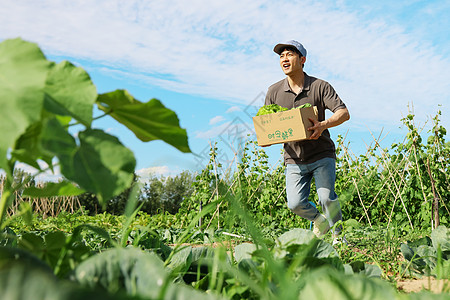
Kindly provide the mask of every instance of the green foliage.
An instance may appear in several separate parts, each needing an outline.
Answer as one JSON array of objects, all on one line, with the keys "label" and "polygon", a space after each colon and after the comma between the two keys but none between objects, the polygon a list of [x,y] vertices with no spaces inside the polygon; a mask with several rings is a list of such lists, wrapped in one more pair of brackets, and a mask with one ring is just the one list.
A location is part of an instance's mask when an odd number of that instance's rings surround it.
[{"label": "green foliage", "polygon": [[[410,115],[404,119],[408,132],[404,142],[392,144],[391,150],[381,148],[379,141],[375,138],[373,147],[369,147],[366,154],[355,158],[340,136],[337,141],[338,147],[336,189],[345,219],[353,219],[364,225],[394,227],[403,232],[418,228],[425,230],[436,226],[436,221],[448,226],[450,215],[445,199],[450,199],[449,181],[450,151],[449,144],[444,141],[445,130],[439,123],[440,111],[434,121],[428,145],[420,144],[422,139],[413,123],[414,117]],[[310,223],[297,217],[287,209],[285,201],[285,188],[284,167],[281,163],[269,167],[267,154],[252,141],[248,141],[236,155],[237,163],[233,174],[222,172],[220,163],[217,159],[217,147],[212,144],[209,162],[195,180],[193,194],[184,201],[178,214],[181,224],[201,210],[201,205],[216,201],[217,211],[201,221],[215,228],[222,228],[240,234],[244,233],[235,218],[227,213],[229,206],[225,198],[230,194],[240,194],[245,209],[254,214],[264,232],[273,236],[288,228],[298,227],[307,228]],[[317,202],[317,194],[312,191],[310,201]],[[433,202],[438,203],[438,215],[433,212]]]},{"label": "green foliage", "polygon": [[[256,116],[264,115],[290,110],[288,109],[280,106],[276,104],[272,104],[268,105],[265,105],[260,108],[257,113]],[[291,108],[294,109],[299,109],[308,107],[312,107],[313,106],[309,103],[306,103],[297,107]]]},{"label": "green foliage", "polygon": [[300,291],[299,298],[304,299],[360,299],[381,299],[398,299],[399,297],[394,290],[388,283],[374,279],[370,280],[366,277],[361,275],[344,275],[333,269],[322,268],[309,273],[304,280],[305,287]]},{"label": "green foliage", "polygon": [[[75,271],[75,276],[78,282],[85,286],[93,287],[98,286],[112,294],[116,293],[124,289],[131,295],[140,295],[149,298],[157,298],[164,282],[168,276],[168,272],[164,268],[163,262],[155,255],[145,253],[137,249],[124,249],[118,248],[105,251],[86,260],[77,267]],[[147,271],[152,269],[152,273]]]},{"label": "green foliage", "polygon": [[[378,140],[374,138],[374,146],[370,146],[365,154],[358,157],[352,156],[348,146],[344,145],[342,138],[338,139],[339,146],[338,150],[336,190],[340,198],[343,213],[346,218],[352,218],[369,225],[384,224],[398,226],[403,230],[412,230],[416,228],[435,228],[439,223],[449,225],[450,213],[446,199],[450,198],[450,152],[450,144],[445,142],[446,131],[439,123],[440,110],[433,120],[433,128],[430,132],[427,144],[423,144],[423,137],[419,134],[421,130],[414,125],[414,115],[408,115],[403,121],[408,131],[404,141],[392,144],[390,149],[383,149]],[[437,212],[433,212],[435,203]]]},{"label": "green foliage", "polygon": [[[44,192],[47,197],[51,191],[56,197],[63,188],[65,193],[79,194],[83,191],[95,194],[101,205],[106,206],[107,201],[118,195],[131,186],[134,178],[135,155],[116,138],[99,129],[92,129],[94,104],[130,129],[143,141],[160,139],[184,152],[190,152],[185,129],[179,128],[179,120],[174,112],[166,108],[156,99],[143,103],[135,99],[125,91],[120,90],[109,93],[98,95],[95,87],[85,70],[66,61],[55,63],[47,60],[37,45],[18,38],[4,41],[0,44],[0,104],[2,108],[0,115],[0,168],[6,172],[0,203],[0,228],[4,227],[3,223],[6,211],[13,201],[15,192],[23,188],[23,184],[14,187],[13,180],[13,173],[17,162],[22,162],[34,167],[40,171],[53,170],[53,159],[57,158],[63,177],[80,187],[75,189],[63,183]],[[69,132],[69,127],[80,124],[81,130],[75,133]],[[30,195],[40,195],[35,189]],[[44,162],[48,165],[42,168],[40,162]]]},{"label": "green foliage", "polygon": [[0,269],[0,293],[9,300],[32,299],[71,300],[93,299],[104,300],[136,300],[136,298],[122,294],[112,295],[100,290],[94,290],[83,288],[78,285],[71,282],[60,280],[50,273],[35,267],[35,265],[17,265],[8,269]]},{"label": "green foliage", "polygon": [[131,130],[139,139],[145,142],[156,140],[161,140],[175,147],[182,152],[190,152],[186,130],[179,127],[179,121],[177,116],[173,111],[169,110],[157,99],[152,99],[145,104],[133,98],[127,91],[121,90],[116,91],[100,95],[98,96],[98,107]]},{"label": "green foliage", "polygon": [[227,196],[239,194],[244,208],[256,217],[259,223],[263,233],[273,237],[283,232],[288,228],[297,227],[306,228],[310,223],[294,215],[288,209],[286,204],[284,166],[278,163],[274,168],[269,166],[267,153],[253,141],[247,141],[239,153],[238,161],[236,165],[236,171],[231,174],[224,174],[221,170],[221,164],[217,162],[217,145],[212,145],[210,152],[210,161],[196,178],[193,184],[194,189],[192,195],[184,200],[177,215],[182,224],[198,213],[203,205],[210,203],[215,203],[217,207],[213,214],[205,216],[201,222],[216,229],[222,228],[226,230],[240,234],[246,233],[244,229],[234,215],[229,213],[230,206]]},{"label": "green foliage", "polygon": [[[204,243],[212,241],[220,236],[220,231],[206,235],[206,232],[195,231],[196,218],[185,230],[152,229],[145,226],[146,215],[133,217],[132,230],[127,232],[119,227],[128,226],[120,216],[99,215],[95,218],[80,215],[76,218],[68,217],[60,221],[61,225],[73,224],[65,228],[73,234],[51,231],[44,233],[19,233],[18,246],[0,247],[0,273],[14,276],[21,264],[31,265],[48,276],[55,272],[62,280],[58,286],[67,292],[77,290],[84,293],[97,290],[110,291],[105,295],[121,295],[125,298],[132,296],[147,299],[179,297],[189,295],[214,299],[221,296],[227,299],[298,299],[299,295],[320,299],[332,292],[344,300],[346,294],[359,299],[385,297],[392,299],[410,299],[405,295],[398,294],[390,284],[380,281],[380,277],[386,278],[383,271],[366,256],[347,258],[339,248],[335,248],[325,241],[317,239],[310,230],[293,229],[273,239],[264,239],[261,230],[251,214],[240,208],[243,202],[230,196],[230,213],[235,214],[241,225],[246,229],[254,243],[244,243],[231,248],[192,247],[183,243],[189,242]],[[370,256],[386,250],[386,246],[392,247],[397,256],[400,242],[390,245],[387,241],[396,239],[381,234],[375,230],[359,227],[345,233],[352,245],[365,249]],[[409,244],[412,248],[424,243],[432,245],[431,238],[439,248],[446,249],[448,230],[442,226],[429,238],[417,239]],[[100,224],[104,227],[129,235],[126,249],[122,249],[112,240],[113,232],[109,234],[97,227],[88,225],[76,225],[85,222]],[[441,255],[441,261],[435,260],[442,278],[448,268],[448,259]],[[75,273],[76,282],[68,283],[65,274]],[[204,214],[210,213],[214,206],[204,207]],[[315,293],[319,284],[328,288]],[[23,278],[33,287],[32,278]],[[70,245],[81,247],[77,252]],[[124,239],[116,234],[116,240]],[[8,236],[15,236],[9,231]],[[371,248],[376,243],[379,247]],[[344,251],[351,251],[346,246]],[[421,256],[423,260],[430,258]],[[194,287],[196,291],[186,285]],[[353,234],[360,231],[359,235]]]},{"label": "green foliage", "polygon": [[143,203],[141,210],[146,213],[153,215],[160,213],[164,214],[167,212],[171,214],[176,214],[178,211],[183,201],[195,191],[192,185],[194,180],[194,175],[188,171],[185,171],[175,176],[165,177],[152,176],[147,180],[146,180],[142,189],[141,192],[139,201]]},{"label": "green foliage", "polygon": [[52,64],[46,60],[43,54],[35,44],[26,43],[19,39],[0,42],[0,75],[0,98],[2,109],[0,113],[0,130],[2,133],[0,139],[0,168],[3,169],[11,175],[12,171],[7,160],[7,154],[9,150],[14,147],[16,142],[22,134],[24,134],[29,127],[39,121],[41,112],[44,104],[44,89],[48,71]]},{"label": "green foliage", "polygon": [[[186,132],[179,127],[177,116],[156,100],[143,103],[120,90],[98,96],[86,72],[68,62],[55,63],[47,61],[36,45],[16,39],[0,42],[0,103],[5,109],[0,114],[0,130],[5,133],[0,139],[0,168],[6,171],[0,205],[0,298],[17,299],[39,298],[52,299],[219,299],[223,297],[230,299],[392,299],[439,298],[428,294],[402,295],[381,278],[393,280],[391,275],[429,274],[445,279],[450,269],[449,230],[437,223],[448,224],[449,212],[445,200],[449,198],[449,179],[450,145],[444,141],[446,130],[439,125],[440,111],[433,120],[433,128],[425,144],[410,114],[403,121],[409,132],[404,142],[393,144],[390,150],[381,148],[377,139],[366,155],[354,158],[339,138],[336,186],[345,215],[344,231],[353,248],[358,247],[359,252],[343,245],[333,247],[328,242],[331,236],[319,241],[308,229],[309,223],[297,217],[286,208],[283,165],[269,166],[266,153],[253,142],[248,141],[236,155],[236,171],[222,172],[215,143],[211,148],[209,164],[193,179],[189,172],[173,178],[153,178],[145,185],[141,196],[134,172],[134,156],[118,139],[92,127],[92,109],[94,104],[128,128],[143,141],[160,139],[183,151],[189,151]],[[56,219],[31,216],[26,204],[6,228],[5,211],[18,194],[36,197],[59,195],[80,195],[86,207],[97,201],[104,208],[112,204],[114,213],[124,213],[120,216],[105,213],[94,215],[61,213]],[[67,181],[48,184],[44,190],[36,189],[32,178],[15,170],[16,162],[23,162],[42,170],[53,169],[52,160],[56,158]],[[218,239],[231,246],[230,235],[251,242],[231,248],[194,247],[185,243],[210,243]],[[430,227],[437,227],[428,235],[401,244],[401,239],[419,228],[423,232],[429,232]],[[400,250],[408,262],[396,270]],[[68,129],[76,124],[83,128],[73,136]],[[146,208],[153,216],[138,210]]]},{"label": "green foliage", "polygon": [[[193,174],[187,171],[185,171],[177,175],[168,177],[152,175],[143,183],[138,192],[138,202],[141,206],[140,211],[151,215],[161,214],[163,217],[166,213],[172,215],[177,213],[183,200],[193,193],[193,189],[192,184],[194,179]],[[114,197],[108,201],[105,208],[101,205],[95,194],[89,193],[84,193],[76,197],[78,201],[85,211],[87,211],[90,215],[94,215],[106,212],[115,215],[120,215],[124,213],[125,209],[131,190],[136,184],[140,183],[140,178],[136,175],[132,186],[127,189],[117,196]]]},{"label": "green foliage", "polygon": [[405,272],[408,271],[410,276],[421,276],[425,275],[428,276],[432,275],[442,277],[442,274],[450,274],[449,264],[450,256],[450,230],[441,225],[431,233],[431,238],[427,237],[414,241],[409,241],[406,243],[401,245],[401,251],[408,263],[404,265]]},{"label": "green foliage", "polygon": [[313,106],[309,103],[306,103],[304,104],[294,108],[295,109],[299,109],[308,107],[312,107]]},{"label": "green foliage", "polygon": [[269,105],[265,105],[260,108],[257,113],[256,116],[265,115],[279,112],[283,111],[287,111],[288,109],[284,107],[282,107],[276,104],[271,104]]},{"label": "green foliage", "polygon": [[124,214],[127,202],[130,196],[132,189],[138,184],[138,176],[134,175],[133,183],[128,188],[123,191],[118,195],[110,199],[106,204],[106,206],[101,204],[101,203],[95,194],[89,193],[84,193],[77,196],[77,200],[82,207],[84,211],[91,215],[95,215],[106,212],[115,215],[119,215]]},{"label": "green foliage", "polygon": [[[227,205],[219,200],[219,185],[224,187],[224,183],[222,182],[218,173],[218,169],[222,166],[216,163],[217,155],[217,146],[212,144],[210,152],[210,160],[200,174],[198,174],[192,184],[193,192],[190,197],[185,198],[181,205],[179,212],[177,214],[178,219],[180,220],[181,226],[185,225],[196,215],[202,211],[203,207],[210,203],[214,202],[218,204],[217,210],[220,210],[222,204]],[[206,218],[200,220],[199,225],[201,226],[202,222],[212,221],[211,214],[204,217]]]}]

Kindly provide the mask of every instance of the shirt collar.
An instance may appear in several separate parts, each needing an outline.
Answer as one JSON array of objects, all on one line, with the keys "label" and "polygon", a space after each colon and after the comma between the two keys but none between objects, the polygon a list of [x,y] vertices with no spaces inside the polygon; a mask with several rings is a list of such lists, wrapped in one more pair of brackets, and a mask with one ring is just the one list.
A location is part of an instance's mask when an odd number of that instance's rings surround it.
[{"label": "shirt collar", "polygon": [[[304,82],[303,86],[302,91],[310,89],[311,79],[309,75],[306,75],[308,74],[304,72]],[[288,82],[288,78],[286,77],[284,80],[283,84],[283,88],[285,92],[290,92],[291,90],[291,89]]]}]

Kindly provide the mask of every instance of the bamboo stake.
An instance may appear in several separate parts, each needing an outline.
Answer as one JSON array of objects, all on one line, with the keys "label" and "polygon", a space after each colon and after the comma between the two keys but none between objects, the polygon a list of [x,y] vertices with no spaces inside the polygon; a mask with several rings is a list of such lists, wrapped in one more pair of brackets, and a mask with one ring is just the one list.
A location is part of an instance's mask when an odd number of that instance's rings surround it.
[{"label": "bamboo stake", "polygon": [[[411,228],[414,230],[414,225],[413,227],[412,221],[409,214],[407,209],[400,192],[399,186],[398,186],[394,176],[391,171],[388,164],[386,162],[386,154],[383,150],[380,145],[378,144],[379,145],[382,153],[382,161],[386,168],[388,172],[388,174],[392,181],[397,193],[400,200],[407,215],[408,219],[410,223]],[[406,184],[406,182],[404,182],[403,177],[400,176],[400,177],[404,183]],[[372,136],[373,138],[373,135],[371,131],[369,130]],[[393,192],[394,197],[396,197],[395,193]],[[375,139],[376,143],[379,143],[376,141]]]},{"label": "bamboo stake", "polygon": [[372,227],[371,221],[367,211],[365,207],[361,197],[359,191],[356,181],[353,177],[352,180],[353,178],[353,182],[357,191],[359,199],[363,208],[369,223],[370,227]]}]

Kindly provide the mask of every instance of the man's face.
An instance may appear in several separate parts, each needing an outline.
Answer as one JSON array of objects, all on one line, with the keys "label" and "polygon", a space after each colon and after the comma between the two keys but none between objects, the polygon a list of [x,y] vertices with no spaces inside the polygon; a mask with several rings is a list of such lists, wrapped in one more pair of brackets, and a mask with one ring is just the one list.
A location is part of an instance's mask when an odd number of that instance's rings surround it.
[{"label": "man's face", "polygon": [[292,50],[285,49],[280,55],[280,65],[285,75],[293,75],[299,72],[303,72],[303,68],[302,64],[303,64],[305,59],[302,55],[302,57],[298,54]]}]

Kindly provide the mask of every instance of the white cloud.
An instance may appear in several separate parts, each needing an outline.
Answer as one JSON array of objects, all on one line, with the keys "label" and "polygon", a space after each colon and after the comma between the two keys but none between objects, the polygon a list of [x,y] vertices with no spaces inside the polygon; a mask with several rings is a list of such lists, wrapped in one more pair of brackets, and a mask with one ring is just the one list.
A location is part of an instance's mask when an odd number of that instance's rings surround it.
[{"label": "white cloud", "polygon": [[[424,41],[398,24],[390,25],[388,19],[368,18],[343,6],[339,9],[325,1],[254,1],[246,0],[212,1],[194,0],[187,5],[185,1],[87,1],[63,1],[3,0],[0,15],[0,38],[21,37],[38,43],[49,54],[93,61],[100,68],[119,70],[130,79],[134,77],[169,90],[212,97],[247,104],[258,94],[267,90],[267,86],[283,77],[276,55],[271,51],[275,43],[293,38],[300,39],[309,52],[305,71],[331,82],[350,109],[354,123],[369,122],[389,126],[397,124],[408,103],[412,102],[421,109],[416,112],[422,120],[436,111],[438,104],[448,105],[450,96],[448,81],[450,77],[450,57],[430,41]],[[439,22],[430,15],[429,22]]]},{"label": "white cloud", "polygon": [[181,170],[177,168],[174,169],[164,165],[165,166],[155,166],[141,169],[136,171],[136,175],[140,176],[140,180],[143,181],[147,180],[152,177],[155,176],[159,177],[160,176],[168,177],[169,176],[175,176],[181,172],[183,170]]},{"label": "white cloud", "polygon": [[221,122],[225,120],[226,119],[222,116],[217,116],[213,117],[212,119],[210,119],[209,123],[210,125],[214,125]]},{"label": "white cloud", "polygon": [[237,106],[233,106],[231,107],[227,110],[226,111],[225,113],[229,114],[227,113],[238,112],[242,110]]},{"label": "white cloud", "polygon": [[55,165],[54,168],[54,172],[52,172],[46,168],[48,167],[46,163],[41,161],[38,161],[38,163],[41,168],[42,169],[47,171],[41,172],[35,168],[28,165],[24,163],[20,162],[15,165],[15,169],[20,169],[29,174],[36,177],[35,178],[36,182],[57,182],[63,179],[63,177],[61,174],[59,165]]},{"label": "white cloud", "polygon": [[254,135],[254,129],[253,124],[243,122],[241,118],[237,118],[232,121],[226,122],[220,125],[213,127],[206,131],[199,131],[195,132],[195,137],[200,139],[215,140],[221,140],[224,142],[229,142],[231,143],[239,139],[245,139],[249,135]]},{"label": "white cloud", "polygon": [[213,127],[208,130],[204,131],[197,131],[195,132],[195,136],[196,138],[205,139],[216,139],[225,129],[231,125],[231,121],[229,121],[217,126]]}]

